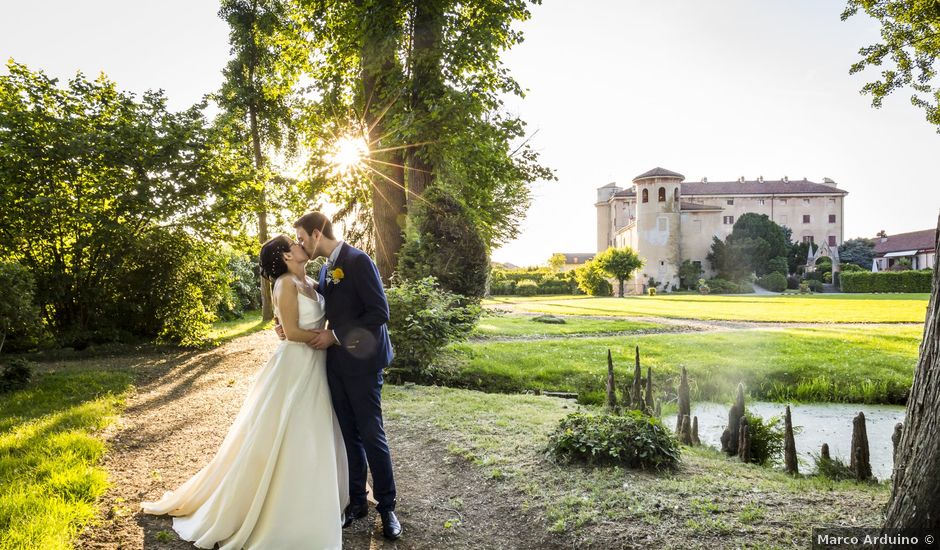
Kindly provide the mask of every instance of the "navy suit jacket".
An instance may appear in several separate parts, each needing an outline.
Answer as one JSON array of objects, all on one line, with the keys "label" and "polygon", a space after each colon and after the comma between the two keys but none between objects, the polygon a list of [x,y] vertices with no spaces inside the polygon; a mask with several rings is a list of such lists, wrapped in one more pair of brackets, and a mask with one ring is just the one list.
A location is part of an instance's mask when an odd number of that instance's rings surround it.
[{"label": "navy suit jacket", "polygon": [[379,273],[372,259],[362,251],[344,242],[332,270],[342,268],[343,276],[339,282],[328,282],[325,266],[320,270],[319,289],[326,299],[325,313],[330,327],[335,333],[339,343],[328,348],[327,369],[342,376],[354,376],[374,373],[380,371],[389,365],[394,355],[388,333],[389,308]]}]

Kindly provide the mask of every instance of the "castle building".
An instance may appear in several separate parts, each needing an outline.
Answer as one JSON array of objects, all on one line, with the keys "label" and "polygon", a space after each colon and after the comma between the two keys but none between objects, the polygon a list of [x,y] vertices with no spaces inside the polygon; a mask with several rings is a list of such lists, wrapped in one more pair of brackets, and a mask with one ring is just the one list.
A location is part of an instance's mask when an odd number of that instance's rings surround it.
[{"label": "castle building", "polygon": [[838,188],[833,180],[824,178],[822,183],[784,178],[780,180],[747,180],[743,177],[736,181],[710,182],[705,178],[698,182],[685,182],[683,175],[657,167],[634,178],[631,187],[624,189],[612,183],[599,188],[595,206],[597,214],[597,252],[613,247],[632,247],[646,263],[630,283],[627,292],[644,293],[652,278],[661,289],[679,288],[678,270],[685,259],[701,266],[705,279],[716,274],[706,259],[715,236],[723,241],[730,233],[736,220],[745,213],[765,214],[777,224],[791,228],[793,240],[837,247],[844,239],[844,199],[848,192]]}]

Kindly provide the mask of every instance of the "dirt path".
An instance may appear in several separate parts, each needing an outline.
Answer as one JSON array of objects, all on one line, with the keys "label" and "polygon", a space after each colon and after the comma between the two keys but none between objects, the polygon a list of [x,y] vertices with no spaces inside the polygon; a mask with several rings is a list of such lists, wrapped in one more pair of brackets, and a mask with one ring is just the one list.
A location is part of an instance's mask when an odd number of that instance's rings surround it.
[{"label": "dirt path", "polygon": [[[252,376],[277,346],[273,334],[259,333],[236,340],[211,351],[125,359],[138,372],[137,389],[119,423],[107,433],[110,449],[102,464],[109,471],[112,487],[102,500],[101,521],[81,534],[76,547],[96,549],[186,549],[195,547],[176,538],[169,518],[144,515],[137,512],[140,501],[158,499],[164,491],[173,489],[203,466],[217,449],[244,398]],[[533,512],[521,511],[507,486],[483,477],[477,469],[446,451],[447,445],[425,426],[413,425],[407,419],[386,421],[395,466],[399,497],[398,511],[406,533],[398,543],[389,543],[380,536],[380,521],[374,511],[344,532],[345,548],[557,548],[563,543],[559,539],[549,538],[543,520]]]}]

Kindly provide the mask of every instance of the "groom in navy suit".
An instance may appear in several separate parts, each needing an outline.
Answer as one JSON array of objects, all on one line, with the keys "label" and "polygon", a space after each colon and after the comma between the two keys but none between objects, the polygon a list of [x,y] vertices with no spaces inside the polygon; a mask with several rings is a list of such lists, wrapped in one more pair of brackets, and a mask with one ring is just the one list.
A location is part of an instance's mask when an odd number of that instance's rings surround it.
[{"label": "groom in navy suit", "polygon": [[345,512],[344,527],[367,514],[367,468],[372,471],[373,490],[383,525],[383,536],[395,540],[401,536],[402,528],[395,514],[396,494],[391,458],[382,421],[381,394],[384,368],[390,364],[393,354],[386,324],[389,318],[389,309],[379,273],[371,258],[362,251],[334,237],[331,221],[318,211],[301,216],[294,224],[297,238],[312,257],[323,256],[329,258],[319,273],[319,291],[326,299],[327,329],[320,331],[309,344],[317,349],[327,349],[327,375],[333,404],[344,438],[349,466],[350,503]]}]

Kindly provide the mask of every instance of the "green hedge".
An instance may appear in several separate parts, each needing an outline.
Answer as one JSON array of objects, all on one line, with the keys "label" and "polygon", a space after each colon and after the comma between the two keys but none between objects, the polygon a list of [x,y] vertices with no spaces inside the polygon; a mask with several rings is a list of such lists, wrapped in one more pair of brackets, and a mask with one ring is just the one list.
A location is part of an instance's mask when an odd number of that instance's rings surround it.
[{"label": "green hedge", "polygon": [[848,272],[840,274],[842,292],[851,293],[931,293],[933,271],[929,269],[925,270],[890,271],[882,272]]},{"label": "green hedge", "polygon": [[[584,294],[578,289],[574,271],[558,272],[545,268],[526,268],[515,270],[492,269],[489,291],[489,295],[547,295],[570,294]],[[519,285],[524,281],[534,281],[536,285],[535,289],[532,289],[529,282],[524,283],[521,290]]]}]

